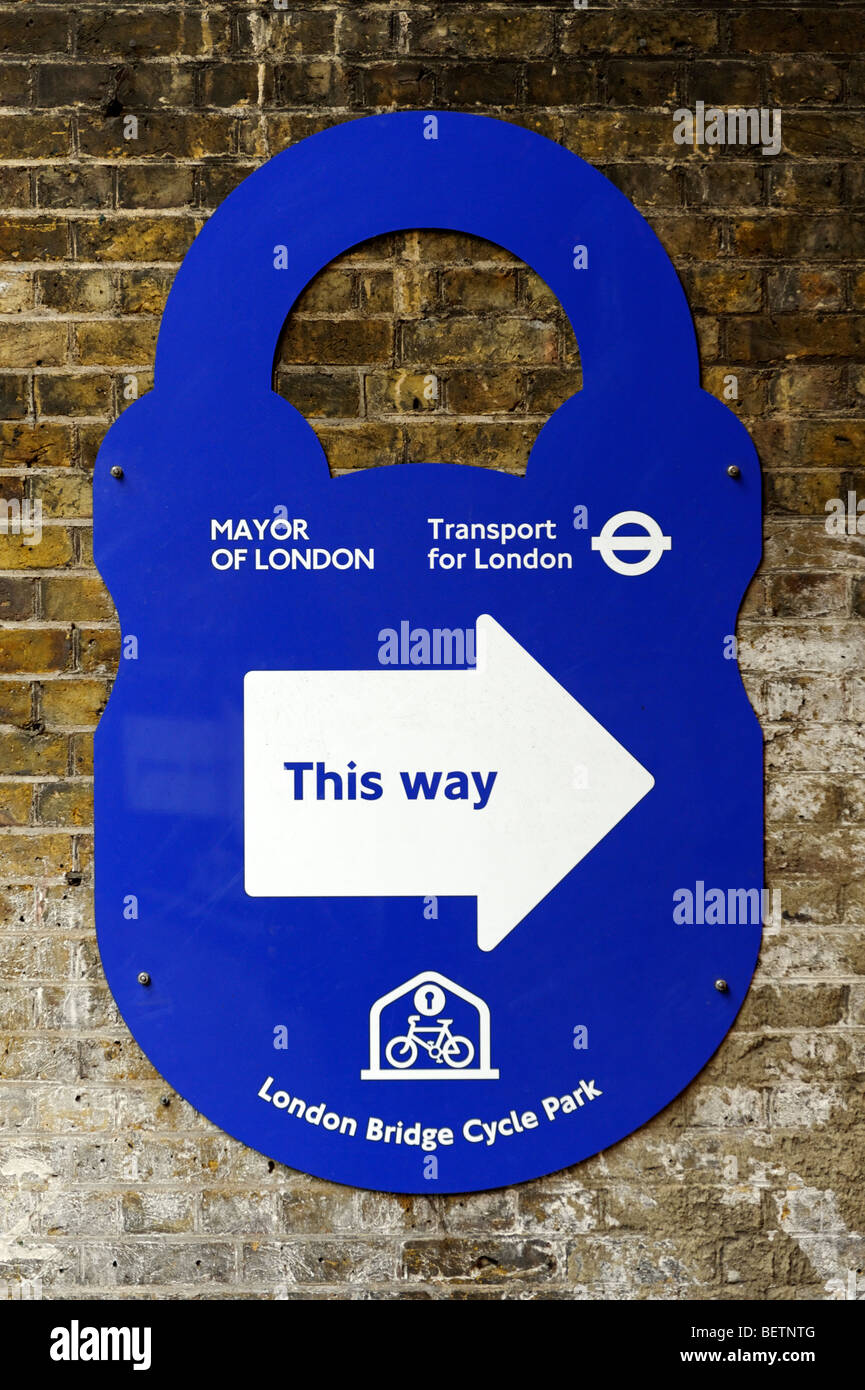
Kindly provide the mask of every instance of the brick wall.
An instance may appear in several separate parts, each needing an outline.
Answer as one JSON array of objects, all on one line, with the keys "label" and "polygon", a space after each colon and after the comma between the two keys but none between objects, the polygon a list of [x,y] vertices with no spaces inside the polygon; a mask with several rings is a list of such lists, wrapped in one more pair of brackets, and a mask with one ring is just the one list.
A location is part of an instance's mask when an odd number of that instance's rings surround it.
[{"label": "brick wall", "polygon": [[[864,485],[865,427],[865,59],[865,4],[623,3],[578,11],[571,3],[306,4],[52,3],[0,3],[0,486],[5,499],[41,498],[47,520],[40,545],[0,534],[0,825],[0,1280],[41,1279],[44,1293],[288,1297],[842,1297],[865,1290],[862,1069],[865,1046],[865,787],[864,538],[826,535],[824,503]],[[735,1029],[707,1070],[662,1116],[611,1151],[551,1179],[472,1198],[392,1198],[339,1188],[287,1171],[230,1140],[165,1089],[118,1020],[98,964],[91,912],[91,735],[115,672],[119,641],[112,606],[90,561],[90,469],[99,440],[134,388],[147,390],[161,305],[177,264],[208,212],[262,159],[323,125],[374,110],[429,105],[489,112],[532,126],[597,164],[644,210],[677,264],[696,314],[708,390],[738,377],[738,409],[759,446],[766,474],[766,556],[739,620],[741,667],[767,736],[768,883],[782,891],[783,923],[768,930],[758,976]],[[315,421],[334,469],[439,457],[520,471],[541,421],[579,384],[578,350],[543,284],[499,249],[453,236],[408,233],[354,249],[307,290],[282,338],[275,384]],[[672,111],[699,101],[783,109],[783,152],[675,145]],[[137,140],[123,138],[128,115],[138,117]]]}]

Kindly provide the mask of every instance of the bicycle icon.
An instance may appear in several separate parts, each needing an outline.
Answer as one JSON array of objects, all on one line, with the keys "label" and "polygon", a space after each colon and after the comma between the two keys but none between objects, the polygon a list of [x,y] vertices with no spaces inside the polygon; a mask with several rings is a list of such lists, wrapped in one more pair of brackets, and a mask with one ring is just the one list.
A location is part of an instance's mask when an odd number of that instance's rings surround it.
[{"label": "bicycle icon", "polygon": [[500,1072],[491,1065],[490,1046],[490,1009],[482,998],[436,971],[425,970],[373,1001],[369,1016],[369,1066],[361,1071],[362,1079],[370,1081],[497,1080]]},{"label": "bicycle icon", "polygon": [[[451,1033],[450,1029],[454,1019],[438,1018],[434,1025],[419,1026],[421,1015],[413,1014],[408,1017],[409,1028],[406,1034],[393,1037],[386,1046],[385,1055],[388,1064],[398,1069],[409,1068],[415,1063],[419,1054],[419,1047],[424,1049],[437,1064],[459,1069],[466,1067],[473,1061],[475,1054],[474,1044],[465,1036]],[[422,1035],[433,1035],[429,1039]]]}]

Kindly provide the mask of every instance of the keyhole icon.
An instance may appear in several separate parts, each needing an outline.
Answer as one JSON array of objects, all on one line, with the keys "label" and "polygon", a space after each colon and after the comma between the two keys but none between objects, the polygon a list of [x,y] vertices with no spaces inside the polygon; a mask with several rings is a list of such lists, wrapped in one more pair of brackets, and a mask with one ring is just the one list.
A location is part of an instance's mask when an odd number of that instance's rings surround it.
[{"label": "keyhole icon", "polygon": [[419,1013],[428,1017],[441,1012],[445,1004],[445,994],[439,987],[428,984],[419,987],[414,996],[414,1004]]}]

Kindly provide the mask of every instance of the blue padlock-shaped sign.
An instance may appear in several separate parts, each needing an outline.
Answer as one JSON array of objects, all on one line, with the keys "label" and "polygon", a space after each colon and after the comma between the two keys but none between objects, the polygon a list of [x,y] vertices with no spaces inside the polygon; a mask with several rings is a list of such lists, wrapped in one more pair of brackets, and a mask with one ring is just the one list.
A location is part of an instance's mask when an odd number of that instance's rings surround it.
[{"label": "blue padlock-shaped sign", "polygon": [[[408,1192],[482,1190],[552,1172],[610,1145],[658,1113],[698,1072],[725,1036],[747,991],[759,947],[762,870],[761,738],[732,650],[737,607],[760,558],[760,478],[754,447],[731,411],[700,389],[693,321],[672,264],[645,220],[600,173],[552,142],[511,124],[464,114],[408,112],[356,120],[311,137],[263,166],[230,195],[197,238],[180,268],[160,327],[155,388],[113,425],[99,454],[94,483],[97,564],[119,608],[125,656],[96,740],[96,880],[98,937],[109,983],[131,1031],[167,1082],[228,1133],[294,1168],[361,1187]],[[540,431],[524,478],[433,461],[334,478],[307,420],[270,390],[273,355],[286,315],[303,288],[333,257],[379,233],[411,228],[446,228],[493,241],[531,265],[557,296],[576,331],[585,382]]]}]

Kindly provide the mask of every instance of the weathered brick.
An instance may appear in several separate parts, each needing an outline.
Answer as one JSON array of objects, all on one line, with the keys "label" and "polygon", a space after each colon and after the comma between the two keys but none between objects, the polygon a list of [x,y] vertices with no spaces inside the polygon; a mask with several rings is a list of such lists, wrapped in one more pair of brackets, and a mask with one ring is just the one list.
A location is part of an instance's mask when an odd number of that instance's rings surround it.
[{"label": "weathered brick", "polygon": [[36,628],[16,627],[0,632],[0,669],[5,674],[29,669],[33,672],[62,671],[70,664],[72,651],[71,636],[68,630],[61,628]]},{"label": "weathered brick", "polygon": [[2,89],[0,89],[0,105],[16,107],[28,105],[30,100],[30,75],[28,67],[23,64],[4,63]]},{"label": "weathered brick", "polygon": [[21,680],[0,680],[0,724],[16,724],[22,726],[30,721],[32,707],[32,696],[30,684]]},{"label": "weathered brick", "polygon": [[[10,877],[25,880],[34,875],[38,877],[57,877],[71,868],[73,861],[72,843],[69,836],[55,833],[36,833],[27,835],[10,831],[2,836],[3,872]],[[52,1027],[45,1016],[40,1014],[43,1024]]]},{"label": "weathered brick", "polygon": [[421,365],[467,365],[474,362],[484,365],[492,362],[521,364],[552,363],[558,361],[558,348],[556,330],[547,323],[502,315],[490,322],[480,339],[474,321],[460,319],[424,320],[405,324],[404,330],[403,351],[405,361]]},{"label": "weathered brick", "polygon": [[155,1286],[216,1284],[230,1282],[235,1270],[234,1249],[230,1243],[199,1240],[175,1240],[154,1236],[142,1236],[134,1241],[109,1241],[83,1245],[81,1251],[82,1278],[84,1282],[113,1287],[139,1286],[147,1288]]},{"label": "weathered brick", "polygon": [[149,320],[101,321],[79,323],[75,329],[77,356],[81,365],[106,365],[113,366],[146,364],[153,360],[159,323]]},{"label": "weathered brick", "polygon": [[402,369],[389,372],[368,373],[365,378],[365,398],[368,411],[377,415],[394,411],[399,413],[428,412],[439,408],[441,386],[434,374],[421,374]]},{"label": "weathered brick", "polygon": [[49,735],[15,729],[11,730],[0,730],[0,749],[4,770],[7,775],[31,776],[36,775],[64,775],[67,764],[67,748],[65,739],[55,734]]},{"label": "weathered brick", "polygon": [[119,1199],[115,1194],[95,1192],[66,1192],[49,1194],[39,1205],[39,1231],[48,1236],[106,1235],[115,1234],[119,1231]]},{"label": "weathered brick", "polygon": [[224,108],[262,104],[272,101],[274,90],[273,68],[265,67],[263,73],[257,63],[247,62],[222,62],[217,65],[209,65],[201,70],[201,101],[203,105]]},{"label": "weathered brick", "polygon": [[329,426],[319,426],[316,431],[333,472],[402,462],[404,449],[404,435],[402,427],[378,420],[348,429]]},{"label": "weathered brick", "polygon": [[69,15],[62,6],[40,8],[29,4],[25,6],[5,8],[0,14],[0,51],[5,55],[16,53],[28,58],[38,54],[65,53],[69,46]]},{"label": "weathered brick", "polygon": [[[59,526],[43,526],[40,539],[31,545],[26,535],[0,534],[0,568],[12,569],[43,568],[59,567],[72,563],[74,556],[72,539],[68,531]],[[45,644],[38,638],[34,638],[35,647],[42,648]],[[24,638],[24,647],[29,638]],[[24,650],[20,645],[16,650]]]},{"label": "weathered brick", "polygon": [[279,1224],[276,1198],[271,1193],[240,1193],[215,1190],[202,1192],[200,1207],[200,1230],[207,1234],[228,1234],[235,1233],[245,1236],[258,1232],[264,1235],[276,1233]]},{"label": "weathered brick", "polygon": [[66,64],[45,64],[36,69],[35,105],[39,107],[94,106],[105,108],[114,100],[127,103],[135,110],[149,104],[146,92],[158,82],[163,101],[189,102],[193,97],[191,74],[170,66],[151,67],[131,73],[129,69],[117,69],[105,64],[71,62]]},{"label": "weathered brick", "polygon": [[335,313],[350,311],[355,305],[354,279],[351,273],[327,268],[314,278],[299,296],[292,310],[292,315]]},{"label": "weathered brick", "polygon": [[788,720],[802,721],[812,719],[827,724],[844,717],[844,692],[837,682],[827,678],[807,675],[788,675],[767,679],[765,687],[765,708],[766,718],[773,722]]},{"label": "weathered brick", "polygon": [[[215,207],[225,199],[243,179],[251,173],[255,166],[243,163],[233,163],[229,164],[216,160],[205,163],[200,171],[201,205],[208,208]],[[158,184],[165,173],[165,166],[161,163],[152,171]],[[148,201],[145,194],[145,205],[150,207],[159,205]],[[120,187],[122,188],[122,172],[133,173],[132,169],[120,172]],[[171,178],[170,173],[166,182],[171,186]]]},{"label": "weathered brick", "polygon": [[718,18],[713,14],[697,10],[674,14],[643,9],[640,13],[617,10],[571,14],[565,13],[562,19],[562,50],[567,53],[597,52],[618,54],[633,53],[643,57],[665,54],[705,53],[716,47],[718,36]]},{"label": "weathered brick", "polygon": [[509,1239],[494,1235],[486,1238],[458,1239],[445,1237],[406,1241],[402,1250],[402,1265],[406,1278],[427,1280],[443,1278],[454,1281],[493,1282],[548,1280],[562,1276],[562,1250],[552,1242],[540,1240],[528,1240],[517,1237]]},{"label": "weathered brick", "polygon": [[828,315],[818,313],[762,316],[732,320],[728,326],[728,352],[731,360],[767,362],[812,358],[852,357],[861,360],[865,354],[865,315]]},{"label": "weathered brick", "polygon": [[35,580],[17,575],[0,577],[0,617],[6,622],[26,619],[34,616]]},{"label": "weathered brick", "polygon": [[77,117],[78,139],[81,153],[89,157],[131,159],[158,157],[169,160],[222,156],[232,153],[234,117],[213,111],[168,113],[150,110],[139,117],[136,137],[128,140],[124,133],[124,121],[122,115],[102,118],[82,113]]},{"label": "weathered brick", "polygon": [[105,373],[65,374],[37,375],[34,383],[36,408],[39,413],[45,416],[61,415],[66,416],[108,416],[112,405],[112,380]]},{"label": "weathered brick", "polygon": [[703,309],[723,310],[733,313],[759,310],[762,306],[761,274],[757,270],[744,267],[707,265],[689,267],[683,278],[691,307],[696,310]]},{"label": "weathered brick", "polygon": [[389,362],[392,356],[393,326],[383,320],[342,319],[335,321],[303,320],[292,316],[280,344],[279,353],[281,362],[315,365],[354,365]]},{"label": "weathered brick", "polygon": [[121,1200],[122,1228],[124,1232],[135,1234],[170,1233],[190,1232],[194,1229],[195,1213],[194,1194],[182,1192],[123,1192]]},{"label": "weathered brick", "polygon": [[[366,64],[353,72],[354,81],[361,92],[365,106],[388,107],[400,105],[424,106],[432,103],[435,90],[433,74],[427,66],[403,59],[390,62],[382,62]],[[327,91],[324,75],[321,80],[322,87]]]},{"label": "weathered brick", "polygon": [[93,728],[107,702],[108,690],[105,681],[76,679],[68,681],[47,681],[43,683],[41,694],[41,713],[47,729],[72,728]]},{"label": "weathered brick", "polygon": [[733,49],[745,53],[827,53],[857,51],[865,41],[865,17],[856,9],[828,8],[824,6],[804,8],[764,9],[749,6],[746,12],[731,17],[731,37]]},{"label": "weathered brick", "polygon": [[41,307],[67,312],[95,313],[108,310],[112,306],[113,294],[112,278],[108,272],[101,270],[68,269],[59,271],[47,270],[38,272],[36,276],[37,304]]},{"label": "weathered brick", "polygon": [[[486,105],[491,102],[496,105],[511,104],[516,98],[521,70],[519,64],[503,61],[492,63],[460,61],[452,66],[448,65],[437,74],[436,85],[439,100],[445,105],[470,106]],[[405,97],[401,95],[397,99],[404,101]]]},{"label": "weathered brick", "polygon": [[38,819],[41,824],[64,826],[90,826],[93,820],[92,789],[88,783],[70,782],[64,784],[46,785],[40,790],[38,806]]},{"label": "weathered brick", "polygon": [[163,162],[154,167],[139,165],[120,167],[117,172],[118,190],[118,206],[122,208],[166,209],[190,206],[194,203],[194,175],[191,166],[182,165],[172,168]]},{"label": "weathered brick", "polygon": [[394,313],[394,300],[395,278],[390,271],[364,271],[357,278],[357,286],[359,306],[362,313],[368,314]]},{"label": "weathered brick", "polygon": [[839,724],[823,728],[809,723],[799,727],[773,729],[768,732],[766,755],[768,768],[772,773],[779,770],[821,772],[828,766],[836,773],[853,773],[865,745],[865,738],[857,724]]},{"label": "weathered brick", "polygon": [[835,208],[840,207],[843,199],[843,165],[826,161],[802,163],[791,161],[780,164],[772,164],[767,172],[769,188],[769,202],[779,207],[799,209],[803,207],[822,208]]},{"label": "weathered brick", "polygon": [[845,418],[820,421],[804,421],[801,430],[801,446],[803,457],[808,464],[840,468],[861,466],[865,444],[865,420]]},{"label": "weathered brick", "polygon": [[847,259],[855,255],[855,246],[860,245],[865,227],[865,218],[855,215],[776,215],[742,219],[732,225],[732,247],[737,254],[788,259]]},{"label": "weathered brick", "polygon": [[148,57],[185,55],[205,57],[227,52],[230,41],[230,16],[225,8],[208,7],[206,15],[194,12],[180,13],[167,9],[145,10],[120,7],[107,10],[84,10],[78,18],[76,37],[77,51],[82,56],[94,55],[101,60],[111,57],[136,57],[145,53]]},{"label": "weathered brick", "polygon": [[0,168],[0,206],[10,208],[28,208],[31,203],[30,171],[26,168],[13,166]]},{"label": "weathered brick", "polygon": [[413,421],[406,425],[407,454],[409,462],[451,462],[457,459],[471,457],[475,466],[506,469],[513,472],[524,472],[529,453],[541,424],[517,420],[492,423],[482,423],[438,418]]},{"label": "weathered brick", "polygon": [[772,61],[768,68],[768,101],[771,106],[787,109],[792,105],[800,105],[814,103],[835,103],[842,97],[844,71],[836,62],[810,56],[806,58],[788,57]]},{"label": "weathered brick", "polygon": [[67,356],[67,330],[65,324],[32,320],[5,323],[0,348],[0,367],[12,367],[55,366],[63,363]]},{"label": "weathered brick", "polygon": [[283,395],[307,418],[315,418],[325,416],[351,418],[361,413],[362,383],[359,373],[346,371],[317,372],[313,371],[278,373],[277,391]]},{"label": "weathered brick", "polygon": [[341,1285],[373,1283],[395,1278],[397,1257],[392,1245],[383,1241],[333,1240],[324,1239],[294,1240],[289,1238],[278,1243],[266,1240],[244,1243],[241,1252],[241,1272],[244,1283],[267,1287],[294,1285],[337,1284]]},{"label": "weathered brick", "polygon": [[626,1235],[620,1236],[579,1236],[567,1243],[567,1267],[569,1282],[585,1297],[594,1290],[602,1291],[608,1297],[621,1297],[637,1289],[640,1297],[693,1298],[705,1284],[711,1287],[717,1276],[717,1251],[712,1243],[692,1243],[684,1251],[673,1238],[660,1234],[648,1236]]},{"label": "weathered brick", "polygon": [[[358,10],[347,8],[340,14],[338,42],[339,51],[344,54],[376,56],[397,45],[392,39],[392,32],[394,16],[387,10],[364,7]],[[305,15],[303,24],[294,23],[290,28],[283,26],[284,32],[295,37],[294,42],[299,43],[301,35],[305,35],[307,44],[315,43],[317,52],[326,52],[331,49],[334,36],[332,30],[333,20],[331,16],[318,15],[319,32],[315,30],[310,22],[313,16]],[[296,52],[304,51],[297,47]]]},{"label": "weathered brick", "polygon": [[760,207],[764,201],[764,169],[759,165],[742,161],[722,160],[696,166],[685,166],[681,171],[684,183],[686,205],[696,208],[731,208],[738,211]]},{"label": "weathered brick", "polygon": [[16,269],[6,266],[3,270],[3,277],[0,281],[0,313],[15,313],[32,308],[34,303],[35,275],[33,271]]},{"label": "weathered brick", "polygon": [[113,174],[110,167],[75,164],[39,167],[36,171],[37,200],[41,208],[71,208],[88,210],[111,206],[113,195]]},{"label": "weathered brick", "polygon": [[679,207],[682,199],[680,174],[678,170],[657,165],[645,166],[609,163],[599,164],[606,177],[641,210],[656,207]]},{"label": "weathered brick", "polygon": [[[519,412],[524,402],[529,410],[534,409],[530,398],[531,387],[527,386],[524,373],[518,368],[495,368],[484,371],[473,370],[449,371],[446,378],[447,411],[456,414],[475,415]],[[425,378],[416,376],[417,383],[423,382]]]},{"label": "weathered brick", "polygon": [[161,217],[107,217],[97,220],[80,221],[76,225],[77,252],[81,259],[100,262],[109,261],[179,261],[183,257],[197,230],[195,222],[189,217],[165,215]]},{"label": "weathered brick", "polygon": [[409,45],[415,52],[445,57],[454,56],[472,58],[514,56],[527,56],[548,51],[552,41],[552,15],[548,10],[522,5],[512,11],[487,10],[477,13],[447,6],[431,16],[411,16]]},{"label": "weathered brick", "polygon": [[3,786],[0,796],[0,826],[23,826],[28,824],[31,818],[33,799],[32,786],[28,783],[15,784],[6,782]]},{"label": "weathered brick", "polygon": [[0,113],[0,159],[19,159],[22,150],[26,150],[29,159],[62,157],[70,153],[71,131],[69,119],[54,115],[38,115],[28,112],[25,116],[18,113]]},{"label": "weathered brick", "polygon": [[[505,312],[514,308],[517,292],[517,276],[513,269],[498,268],[480,271],[474,268],[446,268],[442,274],[441,291],[443,304],[448,308],[476,312],[480,309],[488,312],[498,310]],[[484,326],[479,324],[476,330],[480,335],[484,332]]]},{"label": "weathered brick", "polygon": [[114,607],[109,594],[99,577],[87,575],[47,576],[42,582],[42,611],[44,619],[65,622],[110,619],[114,618]]},{"label": "weathered brick", "polygon": [[[236,18],[237,27],[236,50],[249,52],[269,59],[308,54],[328,54],[333,51],[335,39],[335,11],[291,8],[286,10],[241,12]],[[351,10],[340,15],[340,32],[343,49],[355,31],[366,37],[374,52],[379,51],[378,42],[386,36],[388,16],[365,10],[355,16]],[[385,22],[383,31],[380,22],[382,16]]]},{"label": "weathered brick", "polygon": [[327,59],[305,59],[282,65],[276,69],[277,97],[280,105],[319,106],[343,106],[350,94],[346,74],[341,64]]},{"label": "weathered brick", "polygon": [[792,616],[807,617],[823,617],[842,616],[847,610],[849,605],[846,581],[842,575],[816,575],[784,574],[770,577],[767,583],[767,611],[773,616],[786,619]]},{"label": "weathered brick", "polygon": [[80,631],[80,663],[82,671],[89,673],[100,672],[114,674],[120,654],[120,634],[117,628],[93,628],[84,626]]},{"label": "weathered brick", "polygon": [[835,111],[811,111],[805,112],[800,110],[790,114],[783,120],[784,148],[790,154],[807,158],[828,159],[843,159],[860,156],[865,150],[865,114],[845,114]]},{"label": "weathered brick", "polygon": [[789,368],[774,370],[769,377],[769,401],[774,408],[784,411],[800,411],[810,409],[829,410],[844,396],[842,368],[797,364]]}]

